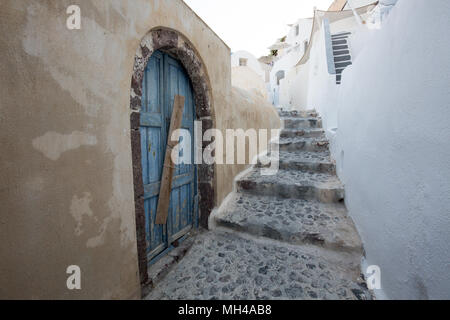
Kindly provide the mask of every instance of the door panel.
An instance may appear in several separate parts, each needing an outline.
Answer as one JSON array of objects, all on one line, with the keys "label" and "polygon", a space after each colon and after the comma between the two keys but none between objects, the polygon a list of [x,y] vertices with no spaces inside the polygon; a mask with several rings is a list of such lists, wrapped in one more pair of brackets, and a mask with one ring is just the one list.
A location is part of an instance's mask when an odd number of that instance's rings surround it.
[{"label": "door panel", "polygon": [[[148,261],[150,261],[171,247],[172,243],[187,233],[197,222],[197,218],[195,202],[197,184],[196,179],[196,168],[193,164],[194,130],[194,103],[191,83],[183,67],[177,60],[162,52],[158,51],[151,56],[145,71],[143,86],[143,93],[141,117],[141,137],[143,178],[145,194],[146,228]],[[183,150],[179,153],[183,156],[185,151],[191,154],[191,163],[177,165],[174,174],[171,194],[168,220],[165,226],[155,225],[156,211],[158,203],[160,184],[163,168],[163,164],[175,94],[183,95],[185,99],[185,107],[182,122],[182,128],[188,131],[190,136],[183,136],[179,138],[183,145]]]}]

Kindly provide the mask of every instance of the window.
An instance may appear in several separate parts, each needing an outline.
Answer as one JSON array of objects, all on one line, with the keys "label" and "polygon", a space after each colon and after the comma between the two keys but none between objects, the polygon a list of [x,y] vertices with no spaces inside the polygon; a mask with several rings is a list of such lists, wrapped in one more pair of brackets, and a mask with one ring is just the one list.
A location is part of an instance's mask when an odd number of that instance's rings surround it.
[{"label": "window", "polygon": [[306,52],[308,47],[308,43],[309,45],[308,41],[304,41],[304,52]]},{"label": "window", "polygon": [[295,30],[296,36],[300,35],[299,34],[299,25],[296,25]]},{"label": "window", "polygon": [[239,61],[239,66],[247,66],[248,59],[242,58],[240,58]]}]

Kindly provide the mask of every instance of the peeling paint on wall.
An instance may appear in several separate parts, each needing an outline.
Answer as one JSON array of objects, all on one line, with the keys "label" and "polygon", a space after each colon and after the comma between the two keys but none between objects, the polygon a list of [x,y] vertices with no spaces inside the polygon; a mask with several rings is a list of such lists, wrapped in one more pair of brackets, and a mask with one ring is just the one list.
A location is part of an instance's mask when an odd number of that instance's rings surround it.
[{"label": "peeling paint on wall", "polygon": [[83,231],[82,227],[83,227],[82,221],[84,216],[92,217],[93,213],[90,207],[90,203],[92,202],[92,197],[90,193],[86,191],[80,199],[76,194],[73,198],[70,209],[71,214],[77,223],[75,230],[75,235],[78,236],[82,235],[84,231]]},{"label": "peeling paint on wall", "polygon": [[[94,20],[90,19],[87,14],[83,14],[82,19],[83,33],[76,34],[64,28],[66,15],[62,14],[55,19],[45,19],[46,6],[34,1],[27,9],[27,23],[24,31],[22,45],[25,52],[31,56],[38,57],[61,88],[69,93],[84,109],[87,115],[96,118],[103,102],[114,103],[114,87],[120,77],[119,67],[125,58],[125,52],[121,49],[123,44],[116,37]],[[72,48],[63,55],[57,50],[52,50],[52,43],[59,43],[61,47]],[[79,65],[64,63],[68,56],[71,61],[82,61],[85,67],[81,69]],[[46,32],[41,32],[34,27],[38,25],[45,26]],[[85,33],[89,33],[90,37],[84,37]],[[110,68],[105,69],[104,66],[109,64]],[[48,37],[48,33],[52,33],[52,37]],[[109,55],[105,53],[114,53]]]},{"label": "peeling paint on wall", "polygon": [[35,149],[40,151],[48,158],[54,161],[56,161],[60,158],[62,154],[68,151],[77,149],[83,146],[93,146],[97,144],[97,137],[84,133],[76,131],[69,135],[65,135],[54,132],[49,132],[44,135],[33,140],[32,144]]},{"label": "peeling paint on wall", "polygon": [[59,133],[53,132],[48,132],[44,135],[33,140],[32,144],[35,149],[40,151],[48,158],[54,161],[56,161],[60,158],[62,154],[68,151],[77,149],[83,146],[93,146],[97,144],[97,139],[95,136],[89,135],[85,133],[76,131],[68,135],[64,135]]},{"label": "peeling paint on wall", "polygon": [[101,246],[105,243],[105,236],[107,228],[112,219],[111,217],[107,217],[103,222],[100,228],[100,233],[96,236],[91,238],[87,241],[86,246],[89,248],[95,248]]}]

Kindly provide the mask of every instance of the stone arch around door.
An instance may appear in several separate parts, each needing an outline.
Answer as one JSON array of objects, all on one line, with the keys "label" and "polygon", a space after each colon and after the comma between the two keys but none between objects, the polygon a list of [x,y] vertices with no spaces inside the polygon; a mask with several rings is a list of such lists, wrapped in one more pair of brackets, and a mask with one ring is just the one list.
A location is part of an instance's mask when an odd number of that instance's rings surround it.
[{"label": "stone arch around door", "polygon": [[[141,282],[145,284],[148,279],[147,273],[146,236],[145,224],[144,193],[142,174],[140,124],[140,112],[142,104],[143,84],[143,78],[148,61],[154,52],[158,50],[164,51],[175,57],[182,63],[188,74],[192,83],[194,94],[196,120],[202,122],[202,135],[214,125],[211,103],[209,79],[204,65],[194,48],[184,36],[173,30],[162,28],[156,28],[149,32],[142,40],[136,52],[134,67],[131,85],[131,139],[134,183],[135,206],[138,253]],[[215,173],[215,165],[198,165],[198,182],[200,226],[208,228],[208,219],[215,205],[216,197],[214,185]]]}]

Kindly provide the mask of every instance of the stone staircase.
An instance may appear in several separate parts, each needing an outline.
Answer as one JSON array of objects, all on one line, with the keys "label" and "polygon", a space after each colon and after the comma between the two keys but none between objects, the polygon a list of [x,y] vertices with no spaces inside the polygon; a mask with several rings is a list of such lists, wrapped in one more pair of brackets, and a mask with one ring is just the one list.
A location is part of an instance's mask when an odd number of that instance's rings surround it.
[{"label": "stone staircase", "polygon": [[331,159],[321,120],[314,111],[302,112],[288,112],[280,110],[280,115],[286,124],[277,147],[280,151],[280,170],[275,176],[261,176],[262,163],[257,165],[237,182],[237,192],[231,195],[225,207],[214,218],[218,228],[201,231],[191,249],[179,263],[151,292],[145,299],[206,300],[271,300],[275,299],[314,300],[357,300],[373,299],[372,293],[368,289],[361,273],[362,244],[352,221],[348,216],[344,202],[344,188],[335,173],[335,165]]},{"label": "stone staircase", "polygon": [[237,182],[237,191],[222,214],[216,217],[216,225],[257,236],[278,240],[296,245],[311,244],[334,250],[362,254],[363,248],[358,234],[352,221],[348,216],[344,201],[344,188],[336,174],[336,167],[330,156],[329,145],[322,127],[322,121],[315,111],[294,112],[278,111],[286,127],[281,133],[278,145],[280,157],[280,166],[277,174],[270,176],[261,175],[261,162]]},{"label": "stone staircase", "polygon": [[338,34],[334,34],[331,36],[332,40],[332,44],[334,61],[336,73],[336,84],[341,84],[342,78],[342,73],[344,69],[348,66],[352,64],[352,58],[350,52],[349,46],[348,39],[351,34],[350,32],[343,32]]}]

